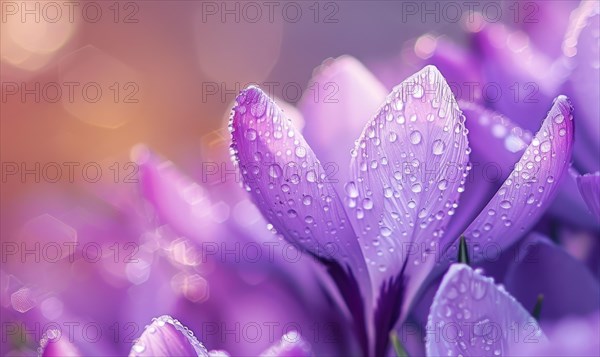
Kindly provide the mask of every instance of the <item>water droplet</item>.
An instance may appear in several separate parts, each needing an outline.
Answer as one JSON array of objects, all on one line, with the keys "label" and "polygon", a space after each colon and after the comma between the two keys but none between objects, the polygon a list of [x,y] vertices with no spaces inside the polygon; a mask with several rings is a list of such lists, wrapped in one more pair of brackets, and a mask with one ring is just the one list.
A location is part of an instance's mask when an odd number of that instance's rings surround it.
[{"label": "water droplet", "polygon": [[506,209],[510,209],[512,206],[511,202],[507,200],[504,200],[500,202],[500,207]]},{"label": "water droplet", "polygon": [[558,114],[558,115],[554,117],[554,122],[558,124],[562,123],[564,120],[564,115],[560,114]]},{"label": "water droplet", "polygon": [[391,143],[396,142],[398,136],[397,136],[396,132],[393,132],[393,131],[389,133],[389,140]]},{"label": "water droplet", "polygon": [[312,196],[308,195],[306,195],[304,196],[302,201],[304,205],[309,206],[307,205],[311,205],[312,201]]},{"label": "water droplet", "polygon": [[487,287],[486,287],[485,283],[477,279],[473,279],[471,282],[470,287],[470,291],[472,298],[476,300],[480,300],[484,298],[485,296]]},{"label": "water droplet", "polygon": [[291,209],[287,211],[288,217],[293,218],[297,217],[297,212],[295,210]]},{"label": "water droplet", "polygon": [[403,101],[399,98],[397,98],[394,103],[394,109],[397,111],[399,111],[403,109],[404,105]]},{"label": "water droplet", "polygon": [[393,195],[393,189],[390,187],[385,187],[384,190],[384,196],[387,198],[391,198]]},{"label": "water droplet", "polygon": [[438,189],[442,190],[442,191],[447,189],[448,185],[448,181],[444,179],[443,179],[438,182]]},{"label": "water droplet", "polygon": [[136,343],[133,347],[134,352],[140,354],[138,353],[143,353],[145,350],[146,349],[145,346],[139,343]]},{"label": "water droplet", "polygon": [[547,153],[548,152],[551,150],[551,144],[549,140],[547,140],[542,143],[540,147],[541,152]]},{"label": "water droplet", "polygon": [[273,178],[277,178],[281,176],[283,172],[281,168],[278,164],[271,164],[269,168],[269,175]]},{"label": "water droplet", "polygon": [[432,150],[434,155],[440,155],[444,152],[446,145],[442,140],[438,139],[434,141],[432,145]]},{"label": "water droplet", "polygon": [[422,187],[420,183],[415,183],[411,186],[411,190],[415,193],[418,193],[422,191]]},{"label": "water droplet", "polygon": [[308,224],[312,224],[314,222],[314,218],[311,216],[309,215],[305,217],[305,222]]},{"label": "water droplet", "polygon": [[369,210],[373,208],[373,201],[369,198],[365,198],[362,203],[363,207],[365,210]]},{"label": "water droplet", "polygon": [[309,182],[313,183],[317,181],[317,176],[314,170],[309,170],[306,174],[306,180]]},{"label": "water droplet", "polygon": [[250,128],[246,130],[245,135],[246,139],[250,140],[248,141],[252,141],[256,140],[257,136],[257,134],[256,130]]},{"label": "water droplet", "polygon": [[530,194],[527,199],[527,204],[533,204],[535,201],[535,196],[532,194]]},{"label": "water droplet", "polygon": [[416,145],[420,143],[422,138],[422,136],[420,132],[416,130],[410,133],[410,139],[411,143]]},{"label": "water droplet", "polygon": [[350,181],[345,185],[345,189],[348,196],[348,197],[353,198],[354,198],[358,197],[359,193],[355,183],[354,181]]},{"label": "water droplet", "polygon": [[295,155],[299,158],[303,158],[305,157],[307,153],[306,148],[305,148],[302,146],[297,146],[295,150]]},{"label": "water droplet", "polygon": [[385,226],[382,226],[380,229],[380,234],[385,237],[389,237],[392,233],[392,230],[389,228]]},{"label": "water droplet", "polygon": [[418,84],[416,84],[413,91],[413,97],[418,99],[423,97],[424,93],[424,89],[422,85]]}]

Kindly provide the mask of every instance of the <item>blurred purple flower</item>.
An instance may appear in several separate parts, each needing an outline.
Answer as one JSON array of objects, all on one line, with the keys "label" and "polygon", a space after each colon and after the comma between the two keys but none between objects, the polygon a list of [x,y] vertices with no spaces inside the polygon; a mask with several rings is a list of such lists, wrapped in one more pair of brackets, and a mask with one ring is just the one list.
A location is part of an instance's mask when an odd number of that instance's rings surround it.
[{"label": "blurred purple flower", "polygon": [[[264,215],[285,238],[324,264],[337,286],[351,314],[359,343],[365,355],[383,355],[387,349],[389,331],[405,317],[416,295],[436,263],[435,254],[453,248],[457,235],[443,234],[453,216],[469,170],[468,159],[470,152],[464,118],[445,80],[435,67],[428,66],[393,89],[373,120],[367,124],[352,153],[350,180],[345,186],[347,207],[328,174],[327,167],[340,162],[321,162],[275,103],[256,87],[249,87],[238,96],[231,117],[232,151],[241,171],[245,186]],[[468,241],[494,242],[503,247],[510,245],[530,229],[550,202],[570,160],[573,130],[572,108],[565,96],[557,98],[538,132],[505,182],[482,209],[470,213],[474,218],[453,223],[465,230]],[[425,248],[415,258],[405,249],[412,243]],[[441,263],[443,270],[451,258]],[[305,115],[308,128],[312,119]],[[332,117],[332,121],[349,119]]]},{"label": "blurred purple flower", "polygon": [[576,178],[578,187],[582,196],[589,208],[592,213],[600,220],[600,171],[598,172],[581,175]]},{"label": "blurred purple flower", "polygon": [[572,317],[561,320],[549,326],[544,326],[543,329],[548,338],[547,343],[531,344],[521,344],[514,355],[525,356],[561,356],[565,357],[572,356],[596,356],[600,355],[600,341],[597,336],[600,334],[600,313],[596,312],[584,317]]},{"label": "blurred purple flower", "polygon": [[[579,173],[593,173],[599,171],[600,136],[598,130],[598,119],[600,115],[600,80],[600,37],[598,29],[600,22],[600,4],[596,1],[544,1],[528,2],[525,6],[530,12],[529,21],[523,21],[518,28],[499,22],[487,22],[482,14],[475,13],[463,19],[468,39],[466,47],[453,42],[446,37],[431,33],[425,34],[415,41],[411,62],[419,66],[430,64],[437,66],[444,73],[454,92],[461,102],[471,101],[506,116],[524,130],[537,130],[538,118],[543,117],[548,105],[559,92],[568,95],[577,109],[578,129],[575,133],[573,165]],[[574,179],[564,180],[556,201],[550,208],[551,213],[570,223],[597,231],[600,226],[600,216],[592,211],[593,217],[587,212],[586,205],[576,194],[577,189]],[[393,62],[386,65],[374,65],[375,69],[389,85],[403,78],[405,66]],[[402,57],[403,64],[408,60],[406,55]],[[581,192],[585,197],[589,192]]]}]

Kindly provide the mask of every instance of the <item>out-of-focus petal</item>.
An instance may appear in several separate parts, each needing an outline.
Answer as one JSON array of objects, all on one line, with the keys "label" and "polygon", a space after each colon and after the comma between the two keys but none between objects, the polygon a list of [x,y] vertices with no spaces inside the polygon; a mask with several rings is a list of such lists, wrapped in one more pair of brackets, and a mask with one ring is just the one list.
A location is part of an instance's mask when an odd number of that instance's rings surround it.
[{"label": "out-of-focus petal", "polygon": [[524,344],[519,346],[514,355],[517,356],[543,356],[547,357],[596,356],[600,356],[600,339],[597,338],[600,334],[600,314],[597,312],[583,318],[565,318],[550,326],[544,325],[544,330],[548,338],[547,342],[540,344]]},{"label": "out-of-focus petal", "polygon": [[481,30],[472,33],[474,43],[482,55],[483,70],[486,82],[481,84],[485,102],[499,112],[509,117],[520,126],[528,130],[534,131],[537,127],[537,120],[542,117],[547,109],[547,105],[556,94],[569,73],[562,62],[547,57],[533,46],[527,34],[518,30],[513,30],[501,23],[486,23]]},{"label": "out-of-focus petal", "polygon": [[291,331],[284,335],[279,342],[271,347],[267,350],[261,353],[261,357],[309,357],[313,356],[310,346],[303,340],[299,333],[295,331]]},{"label": "out-of-focus petal", "polygon": [[[347,303],[356,320],[361,320],[366,306],[370,301],[370,281],[361,250],[341,200],[330,180],[329,173],[321,164],[300,133],[296,131],[279,107],[259,89],[251,86],[243,91],[237,98],[231,117],[232,150],[244,181],[245,187],[265,217],[280,234],[303,251],[312,255],[325,265],[334,279]],[[366,346],[366,335],[361,343]],[[362,326],[365,320],[356,322]]]},{"label": "out-of-focus petal", "polygon": [[455,96],[460,101],[480,102],[483,100],[482,91],[482,85],[483,81],[482,74],[481,61],[471,52],[442,36],[436,38],[432,35],[425,35],[420,37],[415,46],[415,51],[418,51],[418,44],[425,39],[432,42],[433,48],[428,58],[423,62],[436,66],[444,76]]},{"label": "out-of-focus petal", "polygon": [[[412,243],[433,250],[457,204],[458,197],[467,172],[468,146],[464,118],[444,78],[434,66],[427,66],[394,89],[377,115],[366,126],[353,151],[352,168],[353,180],[346,185],[346,192],[352,220],[359,237],[372,278],[374,291],[379,300],[375,319],[376,331],[386,335],[395,323],[402,309],[406,309],[418,287],[428,273],[431,259],[407,250]],[[406,275],[411,275],[405,289],[403,273],[406,267]],[[375,351],[379,355],[384,351]]]},{"label": "out-of-focus petal", "polygon": [[[559,188],[556,198],[547,211],[551,215],[560,218],[564,223],[578,227],[596,231],[600,230],[600,221],[597,215],[592,212],[584,198],[581,194],[578,186],[577,179],[580,175],[573,166],[568,171],[568,173],[561,182]],[[574,146],[578,142],[575,140]]]},{"label": "out-of-focus petal", "polygon": [[510,295],[500,286],[495,286],[493,278],[484,277],[480,271],[472,269],[464,264],[453,264],[444,277],[435,297],[428,317],[426,349],[428,356],[513,356],[516,349],[522,344],[543,343],[545,337],[535,319]]},{"label": "out-of-focus petal", "polygon": [[558,58],[561,53],[561,39],[567,29],[569,22],[570,14],[578,5],[578,1],[564,0],[555,0],[551,1],[541,0],[529,1],[515,4],[515,7],[511,7],[508,11],[513,11],[512,15],[516,21],[512,24],[516,25],[528,34],[532,41],[542,51],[551,58]]},{"label": "out-of-focus petal", "polygon": [[181,173],[172,162],[163,160],[151,152],[147,147],[140,145],[132,149],[132,155],[137,163],[140,171],[140,183],[142,195],[151,203],[160,218],[171,225],[178,233],[189,237],[210,236],[213,223],[210,219],[211,203],[205,189]]},{"label": "out-of-focus petal", "polygon": [[595,215],[596,219],[600,219],[600,172],[595,172],[582,175],[577,177],[577,183],[580,192],[587,205],[591,212]]},{"label": "out-of-focus petal", "polygon": [[516,298],[526,306],[533,307],[539,294],[543,294],[544,298],[541,316],[543,322],[549,319],[554,320],[566,317],[572,314],[586,315],[595,311],[600,308],[600,286],[587,267],[572,257],[562,249],[544,237],[536,234],[531,236],[521,244],[519,255],[509,267],[504,281],[507,289]]},{"label": "out-of-focus petal", "polygon": [[41,357],[77,357],[81,356],[77,348],[68,340],[67,336],[63,336],[59,330],[48,330],[44,335],[40,343],[39,353]]},{"label": "out-of-focus petal", "polygon": [[[510,175],[479,215],[464,232],[470,247],[483,247],[487,244],[499,245],[501,248],[510,246],[533,226],[552,201],[562,178],[570,163],[573,138],[573,123],[572,108],[567,98],[560,95],[556,100],[539,130]],[[471,258],[477,261],[480,256]]]},{"label": "out-of-focus petal", "polygon": [[343,56],[336,59],[328,60],[316,69],[312,78],[298,105],[305,119],[304,135],[325,168],[329,170],[335,170],[333,178],[343,187],[349,176],[350,151],[354,146],[354,141],[360,134],[365,122],[372,116],[384,100],[386,95],[386,91],[383,85],[355,58],[348,56]]},{"label": "out-of-focus petal", "polygon": [[571,22],[563,44],[564,55],[568,58],[572,71],[569,77],[567,90],[570,95],[577,110],[578,129],[575,134],[576,136],[574,158],[575,164],[581,172],[594,172],[600,170],[600,161],[597,156],[600,151],[600,138],[598,134],[598,121],[600,117],[600,80],[600,20],[600,3],[596,1],[582,1],[579,7],[573,12]]},{"label": "out-of-focus petal", "polygon": [[129,355],[130,357],[141,356],[166,356],[170,357],[177,356],[191,356],[208,357],[208,353],[205,347],[196,339],[191,330],[189,330],[178,321],[167,315],[153,319],[152,323],[146,327],[143,333],[134,343]]}]

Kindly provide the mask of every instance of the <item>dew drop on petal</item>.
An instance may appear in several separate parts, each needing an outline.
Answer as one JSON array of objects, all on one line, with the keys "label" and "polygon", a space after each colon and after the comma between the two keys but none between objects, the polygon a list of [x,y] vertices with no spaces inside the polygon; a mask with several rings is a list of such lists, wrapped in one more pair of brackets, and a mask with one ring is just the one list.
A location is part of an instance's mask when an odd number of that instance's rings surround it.
[{"label": "dew drop on petal", "polygon": [[420,183],[415,183],[411,186],[411,190],[415,193],[418,193],[422,191],[422,187]]},{"label": "dew drop on petal", "polygon": [[420,132],[416,130],[410,133],[410,140],[412,144],[416,145],[420,143],[422,138],[422,136]]},{"label": "dew drop on petal", "polygon": [[359,193],[355,183],[354,181],[350,181],[345,185],[345,189],[348,196],[348,197],[353,198],[354,198],[358,197]]},{"label": "dew drop on petal", "polygon": [[511,201],[506,200],[502,200],[500,203],[500,207],[506,209],[510,209],[512,205],[510,202]]},{"label": "dew drop on petal", "polygon": [[385,226],[382,226],[380,229],[381,236],[388,237],[392,234],[392,230],[389,228]]},{"label": "dew drop on petal", "polygon": [[256,140],[257,136],[257,134],[256,130],[250,128],[246,130],[245,135],[246,139],[250,140],[248,141],[252,141]]},{"label": "dew drop on petal", "polygon": [[442,140],[438,139],[434,141],[432,145],[432,150],[434,155],[441,155],[445,151],[446,145]]}]

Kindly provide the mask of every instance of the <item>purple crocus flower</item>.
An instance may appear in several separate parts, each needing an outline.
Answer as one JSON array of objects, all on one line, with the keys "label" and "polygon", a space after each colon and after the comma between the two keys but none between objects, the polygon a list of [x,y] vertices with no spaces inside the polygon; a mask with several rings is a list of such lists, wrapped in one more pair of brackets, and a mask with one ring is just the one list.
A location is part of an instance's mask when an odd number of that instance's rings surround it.
[{"label": "purple crocus flower", "polygon": [[[468,162],[470,151],[464,117],[445,80],[435,67],[427,66],[395,88],[363,131],[352,153],[350,180],[344,187],[347,204],[327,175],[327,163],[320,162],[300,133],[296,131],[279,107],[258,88],[250,86],[238,96],[231,116],[232,150],[244,179],[244,184],[263,214],[286,239],[322,263],[331,275],[352,317],[358,343],[364,355],[382,355],[386,353],[389,331],[405,318],[419,289],[437,262],[443,267],[449,262],[445,259],[435,259],[436,254],[452,248],[458,235],[443,234],[457,208],[469,166]],[[570,160],[573,130],[572,107],[563,95],[555,100],[540,129],[505,182],[474,219],[452,223],[462,226],[469,242],[495,242],[505,247],[513,243],[535,223],[554,196],[557,186]],[[405,249],[412,245],[423,247],[416,255]]]}]

